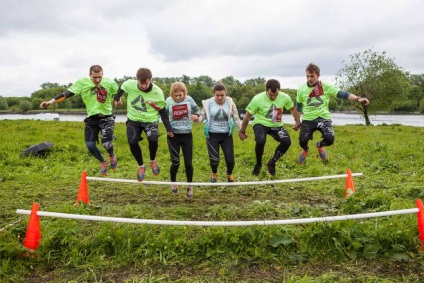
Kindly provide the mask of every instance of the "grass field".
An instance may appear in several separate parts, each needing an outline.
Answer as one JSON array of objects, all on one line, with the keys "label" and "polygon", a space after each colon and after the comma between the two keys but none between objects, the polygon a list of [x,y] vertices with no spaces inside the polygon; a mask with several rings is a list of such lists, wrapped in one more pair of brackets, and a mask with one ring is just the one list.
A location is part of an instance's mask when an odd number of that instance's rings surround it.
[{"label": "grass field", "polygon": [[[207,186],[195,186],[193,202],[186,201],[182,192],[177,196],[172,195],[168,186],[101,182],[89,181],[90,205],[74,206],[82,172],[86,170],[88,176],[99,176],[99,163],[88,153],[83,140],[83,122],[28,121],[1,121],[0,122],[1,143],[0,156],[0,263],[0,282],[258,282],[421,282],[424,275],[424,259],[418,238],[417,215],[411,214],[370,219],[294,225],[222,227],[162,226],[99,222],[41,217],[42,240],[35,259],[23,256],[27,250],[22,245],[29,217],[16,214],[16,209],[30,209],[34,202],[39,203],[41,211],[145,219],[221,221],[294,219],[364,213],[414,208],[416,199],[424,199],[423,181],[424,165],[423,143],[424,128],[394,125],[370,126],[356,125],[335,127],[336,143],[327,149],[330,161],[326,166],[318,157],[318,153],[312,150],[305,165],[298,165],[296,161],[300,150],[297,140],[298,133],[291,130],[292,146],[277,164],[277,175],[272,179],[264,169],[258,177],[250,175],[255,162],[252,128],[248,127],[249,138],[242,142],[235,137],[235,181],[279,180],[345,174],[347,168],[364,176],[353,178],[356,193],[348,199],[344,199],[345,179],[338,179],[265,185],[211,187]],[[109,170],[108,178],[136,179],[137,166],[126,143],[125,124],[117,123],[115,132],[117,139],[115,143],[119,166],[116,171]],[[202,125],[194,125],[194,182],[209,182],[210,170]],[[161,176],[154,176],[148,166],[146,180],[168,181],[170,164],[165,135],[161,135],[157,159],[161,169]],[[20,157],[20,153],[28,146],[50,140],[54,145],[49,153],[41,157]],[[270,157],[277,144],[268,138],[263,163]],[[218,176],[219,183],[226,180],[224,163],[221,159]],[[147,141],[140,142],[145,160],[148,160]],[[181,163],[178,181],[185,181],[184,167]],[[319,133],[315,133],[314,141],[319,140]]]}]

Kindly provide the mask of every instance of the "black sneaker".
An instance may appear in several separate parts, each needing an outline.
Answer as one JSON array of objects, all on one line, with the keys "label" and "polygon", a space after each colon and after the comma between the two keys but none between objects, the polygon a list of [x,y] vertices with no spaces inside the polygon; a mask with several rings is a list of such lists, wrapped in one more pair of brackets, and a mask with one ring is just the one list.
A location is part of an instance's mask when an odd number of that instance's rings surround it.
[{"label": "black sneaker", "polygon": [[260,174],[260,170],[262,165],[260,164],[255,164],[254,168],[252,172],[252,175],[257,176]]},{"label": "black sneaker", "polygon": [[268,162],[266,165],[269,173],[270,175],[275,176],[276,174],[275,168],[275,164]]}]

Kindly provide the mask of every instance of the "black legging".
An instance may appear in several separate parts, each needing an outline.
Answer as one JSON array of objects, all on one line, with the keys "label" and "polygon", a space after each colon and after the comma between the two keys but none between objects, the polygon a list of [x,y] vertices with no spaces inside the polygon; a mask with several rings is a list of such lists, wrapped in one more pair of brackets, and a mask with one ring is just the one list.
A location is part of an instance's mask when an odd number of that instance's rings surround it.
[{"label": "black legging", "polygon": [[167,141],[171,159],[170,174],[172,183],[176,181],[176,177],[180,164],[180,148],[183,154],[183,155],[186,174],[187,182],[192,182],[193,176],[193,167],[192,163],[193,151],[193,140],[192,133],[188,133],[186,134],[174,134],[174,137],[168,137]]},{"label": "black legging", "polygon": [[229,135],[229,133],[213,133],[209,132],[209,139],[206,140],[207,146],[210,162],[210,166],[213,173],[217,173],[219,163],[220,159],[219,150],[220,145],[223,152],[227,168],[227,174],[230,175],[232,174],[235,165],[234,158],[234,151],[233,140],[232,135]]},{"label": "black legging", "polygon": [[269,133],[279,144],[275,150],[273,157],[268,161],[273,164],[274,164],[286,153],[289,148],[291,144],[291,140],[289,135],[287,131],[286,131],[284,127],[274,128],[268,127],[258,124],[253,126],[256,144],[255,147],[256,160],[256,164],[261,165],[262,163],[262,158],[266,142],[266,137]]},{"label": "black legging", "polygon": [[127,137],[130,150],[132,154],[136,160],[139,166],[144,164],[143,161],[142,151],[139,143],[142,139],[141,135],[144,130],[147,137],[148,141],[150,160],[155,160],[158,147],[158,139],[159,135],[158,130],[158,123],[149,123],[135,122],[128,119],[126,123],[127,127]]}]

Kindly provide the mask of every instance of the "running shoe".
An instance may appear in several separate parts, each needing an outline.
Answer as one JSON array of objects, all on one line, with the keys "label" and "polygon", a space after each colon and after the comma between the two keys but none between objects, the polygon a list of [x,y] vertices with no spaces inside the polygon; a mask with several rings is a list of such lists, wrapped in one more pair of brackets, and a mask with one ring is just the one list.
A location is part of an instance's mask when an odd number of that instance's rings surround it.
[{"label": "running shoe", "polygon": [[107,167],[107,163],[108,162],[104,161],[100,163],[102,164],[101,165],[100,174],[103,176],[107,175],[107,170],[108,172]]},{"label": "running shoe", "polygon": [[211,173],[210,182],[215,183],[217,182],[217,173]]},{"label": "running shoe", "polygon": [[319,153],[320,158],[324,161],[329,161],[327,160],[327,156],[326,152],[323,147],[319,147],[317,148]]},{"label": "running shoe", "polygon": [[255,164],[254,169],[252,171],[252,175],[257,176],[260,174],[260,170],[262,165],[260,164]]},{"label": "running shoe", "polygon": [[112,170],[115,170],[117,167],[117,159],[115,154],[114,154],[110,156],[109,155],[110,165]]},{"label": "running shoe", "polygon": [[145,165],[142,165],[138,167],[137,179],[140,183],[141,182],[144,180],[145,174]]},{"label": "running shoe", "polygon": [[186,197],[187,200],[192,200],[193,194],[193,190],[192,186],[188,186],[187,188]]},{"label": "running shoe", "polygon": [[160,174],[160,169],[156,161],[157,160],[152,160],[154,161],[150,161],[150,163],[152,170],[153,174],[156,176]]},{"label": "running shoe", "polygon": [[227,176],[227,181],[230,182],[234,182],[234,178],[232,174],[228,175]]},{"label": "running shoe", "polygon": [[275,176],[276,174],[275,167],[275,163],[268,162],[266,165],[267,167],[267,169],[270,175]]},{"label": "running shoe", "polygon": [[303,164],[305,163],[308,152],[309,151],[303,150],[302,151],[298,158],[298,162],[299,164]]},{"label": "running shoe", "polygon": [[178,194],[178,187],[175,185],[171,185],[171,192],[174,194]]}]

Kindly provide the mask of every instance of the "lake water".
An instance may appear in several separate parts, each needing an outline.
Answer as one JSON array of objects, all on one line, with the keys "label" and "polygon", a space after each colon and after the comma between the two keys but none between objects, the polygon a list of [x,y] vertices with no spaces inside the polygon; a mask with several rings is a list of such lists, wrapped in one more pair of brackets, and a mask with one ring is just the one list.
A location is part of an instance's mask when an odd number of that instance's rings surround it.
[{"label": "lake water", "polygon": [[[377,115],[370,115],[369,117],[372,125],[393,124],[397,124],[411,126],[424,127],[424,115],[390,115],[381,114]],[[72,115],[52,113],[44,113],[40,114],[0,114],[0,120],[18,120],[22,119],[43,120],[75,121],[83,121],[86,116],[82,115]],[[333,125],[339,126],[353,124],[358,124],[365,125],[365,120],[360,114],[337,113],[333,113],[332,116]],[[289,114],[283,115],[283,122],[289,124],[293,124],[293,117]],[[116,122],[124,122],[127,120],[126,115],[116,115]]]}]

